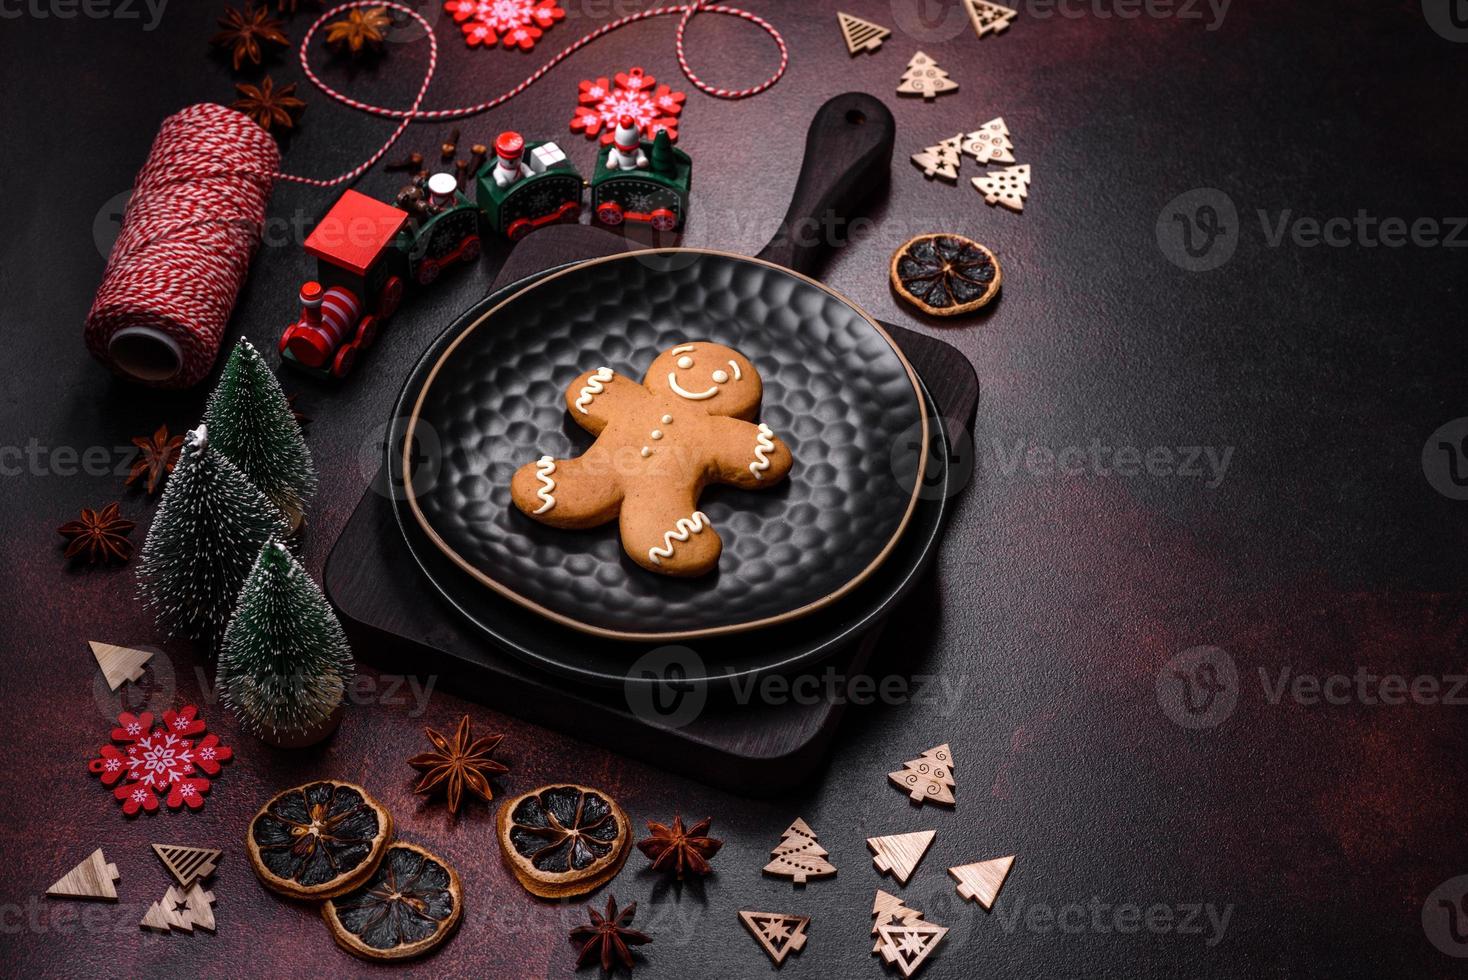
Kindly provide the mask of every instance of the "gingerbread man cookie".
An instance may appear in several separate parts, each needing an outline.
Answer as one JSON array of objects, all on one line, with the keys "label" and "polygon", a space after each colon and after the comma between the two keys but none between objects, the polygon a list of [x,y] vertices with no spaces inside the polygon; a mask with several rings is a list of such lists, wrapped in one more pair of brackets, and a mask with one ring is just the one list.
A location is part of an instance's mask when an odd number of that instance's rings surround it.
[{"label": "gingerbread man cookie", "polygon": [[788,474],[793,461],[788,447],[763,423],[755,423],[762,396],[761,378],[749,360],[731,348],[708,342],[691,342],[666,350],[654,360],[640,384],[603,367],[583,373],[566,388],[565,401],[570,417],[598,438],[584,455],[573,459],[542,458],[521,467],[512,478],[511,493],[516,508],[535,520],[558,528],[590,528],[617,518],[623,547],[636,564],[659,574],[689,577],[704,574],[716,567],[723,543],[697,504],[701,489],[714,482],[754,490],[776,485]]}]

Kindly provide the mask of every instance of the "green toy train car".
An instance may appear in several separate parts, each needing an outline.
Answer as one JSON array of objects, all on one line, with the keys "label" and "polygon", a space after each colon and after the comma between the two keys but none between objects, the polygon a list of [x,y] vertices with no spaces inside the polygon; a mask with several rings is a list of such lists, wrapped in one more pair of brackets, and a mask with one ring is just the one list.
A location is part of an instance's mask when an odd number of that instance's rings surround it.
[{"label": "green toy train car", "polygon": [[554,141],[525,143],[519,133],[502,132],[495,142],[496,161],[481,168],[476,180],[476,198],[485,227],[512,240],[519,240],[536,228],[579,215],[582,206],[583,178]]},{"label": "green toy train car", "polygon": [[653,141],[637,140],[635,128],[631,132],[631,139],[624,140],[624,132],[631,127],[631,118],[624,118],[624,124],[618,128],[616,141],[600,150],[591,183],[591,204],[594,217],[601,225],[616,226],[628,222],[644,222],[661,232],[681,228],[686,215],[691,178],[691,160],[688,154],[672,145],[666,131],[660,129]]}]

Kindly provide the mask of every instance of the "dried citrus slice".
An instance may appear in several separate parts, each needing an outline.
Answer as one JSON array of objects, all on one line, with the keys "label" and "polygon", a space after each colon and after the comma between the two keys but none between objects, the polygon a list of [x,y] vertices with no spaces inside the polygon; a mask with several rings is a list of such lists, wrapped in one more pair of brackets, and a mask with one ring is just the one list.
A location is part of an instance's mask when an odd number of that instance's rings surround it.
[{"label": "dried citrus slice", "polygon": [[504,860],[522,884],[530,893],[547,898],[562,898],[586,894],[613,878],[624,864],[631,846],[627,816],[616,802],[599,790],[577,785],[548,785],[506,801],[497,814],[498,836]]},{"label": "dried citrus slice", "polygon": [[987,304],[997,293],[1001,284],[1001,271],[996,258],[987,247],[960,235],[942,233],[921,235],[909,240],[893,254],[890,270],[891,285],[901,298],[931,315],[950,316],[971,312]]},{"label": "dried citrus slice", "polygon": [[322,899],[349,892],[369,877],[382,859],[394,829],[391,815],[360,786],[330,779],[287,789],[269,800],[253,819],[247,831],[247,848],[254,871],[269,888],[293,898]]},{"label": "dried citrus slice", "polygon": [[355,890],[322,903],[322,913],[339,945],[361,958],[377,960],[396,960],[414,957],[435,948],[453,932],[462,917],[462,889],[456,872],[445,860],[421,847],[400,841],[392,843],[370,877]]}]

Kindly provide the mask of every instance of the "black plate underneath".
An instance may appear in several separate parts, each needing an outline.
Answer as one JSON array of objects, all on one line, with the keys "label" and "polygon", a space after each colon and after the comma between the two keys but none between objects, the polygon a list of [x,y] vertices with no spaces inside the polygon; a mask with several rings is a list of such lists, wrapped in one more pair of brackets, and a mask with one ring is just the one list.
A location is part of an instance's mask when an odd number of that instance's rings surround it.
[{"label": "black plate underneath", "polygon": [[[626,642],[597,638],[556,624],[488,590],[467,575],[428,541],[402,498],[402,446],[409,396],[415,397],[422,378],[461,327],[539,276],[501,288],[470,310],[426,351],[407,378],[395,411],[387,447],[386,472],[397,521],[409,549],[430,585],[498,648],[550,672],[584,683],[610,685],[663,683],[671,656],[690,682],[726,683],[767,673],[800,669],[816,662],[865,631],[912,589],[935,555],[949,495],[946,470],[936,464],[948,458],[947,435],[939,424],[932,425],[928,473],[907,531],[879,570],[847,596],[809,617],[737,635],[700,638],[675,651],[647,642]],[[644,672],[636,668],[639,659],[653,650],[668,651]],[[924,391],[930,419],[938,420],[937,408]]]},{"label": "black plate underneath", "polygon": [[[415,461],[410,490],[429,540],[489,589],[590,632],[665,641],[718,631],[743,630],[810,613],[856,585],[882,561],[909,521],[917,474],[893,468],[893,451],[922,430],[923,402],[901,353],[864,314],[819,284],[776,265],[722,253],[689,249],[615,254],[568,267],[508,299],[483,318],[461,319],[442,355],[412,387],[410,432],[426,454]],[[585,370],[606,365],[623,377],[640,379],[658,353],[684,342],[707,340],[737,349],[752,361],[764,381],[760,415],[789,445],[797,463],[788,480],[759,493],[712,487],[698,503],[724,535],[724,550],[715,572],[688,580],[655,575],[638,568],[624,555],[615,523],[584,531],[563,531],[531,521],[510,505],[508,486],[515,469],[545,454],[561,458],[582,455],[593,439],[570,420],[561,393]]]}]

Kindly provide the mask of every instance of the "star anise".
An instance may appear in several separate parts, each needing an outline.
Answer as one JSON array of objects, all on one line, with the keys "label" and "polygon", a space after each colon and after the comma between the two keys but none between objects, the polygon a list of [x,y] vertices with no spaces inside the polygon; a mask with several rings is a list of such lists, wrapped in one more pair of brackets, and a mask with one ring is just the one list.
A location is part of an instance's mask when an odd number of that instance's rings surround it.
[{"label": "star anise", "polygon": [[388,15],[385,7],[355,8],[342,19],[332,22],[327,28],[326,41],[328,45],[339,48],[344,46],[354,57],[366,50],[377,50],[381,48],[392,22]]},{"label": "star anise", "polygon": [[711,818],[706,818],[685,831],[680,815],[674,817],[671,827],[651,821],[647,824],[652,836],[638,843],[638,847],[652,862],[652,869],[656,871],[676,870],[677,879],[683,879],[686,872],[697,875],[708,875],[712,870],[709,861],[722,847],[723,841],[706,836],[711,824]]},{"label": "star anise", "polygon": [[134,522],[119,517],[119,504],[113,503],[99,511],[83,507],[80,520],[69,522],[58,528],[58,532],[69,541],[64,553],[66,558],[73,558],[84,553],[91,564],[106,561],[126,562],[133,552],[133,545],[127,538],[135,526]]},{"label": "star anise", "polygon": [[269,11],[264,7],[256,8],[248,2],[242,11],[230,7],[217,21],[222,30],[211,37],[210,43],[216,47],[232,49],[232,64],[235,71],[239,70],[246,59],[257,65],[262,62],[263,52],[262,43],[288,45],[290,41],[283,30],[283,21],[269,17]]},{"label": "star anise", "polygon": [[465,715],[461,720],[452,741],[430,728],[424,730],[437,750],[420,754],[408,760],[408,764],[424,773],[414,792],[432,793],[441,789],[446,791],[448,808],[452,814],[459,810],[465,787],[487,802],[494,798],[488,779],[489,775],[509,772],[508,767],[491,758],[492,752],[502,739],[503,735],[494,735],[472,740],[469,717]]},{"label": "star anise", "polygon": [[132,442],[141,451],[132,464],[124,485],[131,485],[141,477],[145,477],[144,488],[149,495],[155,493],[167,474],[173,473],[183,441],[183,436],[169,437],[167,426],[162,424],[150,437],[145,436],[133,437]]},{"label": "star anise", "polygon": [[292,128],[294,124],[293,113],[305,107],[305,102],[293,96],[296,84],[290,83],[276,89],[272,79],[267,75],[258,86],[240,83],[235,86],[241,98],[232,103],[230,107],[247,115],[268,132],[276,124],[286,129]]},{"label": "star anise", "polygon": [[628,946],[652,943],[652,938],[641,932],[630,928],[636,909],[635,901],[619,912],[613,897],[609,896],[604,916],[588,906],[588,914],[592,924],[575,927],[571,930],[570,941],[581,944],[577,962],[578,969],[599,960],[603,972],[610,972],[617,963],[630,971],[634,965],[633,955]]}]

